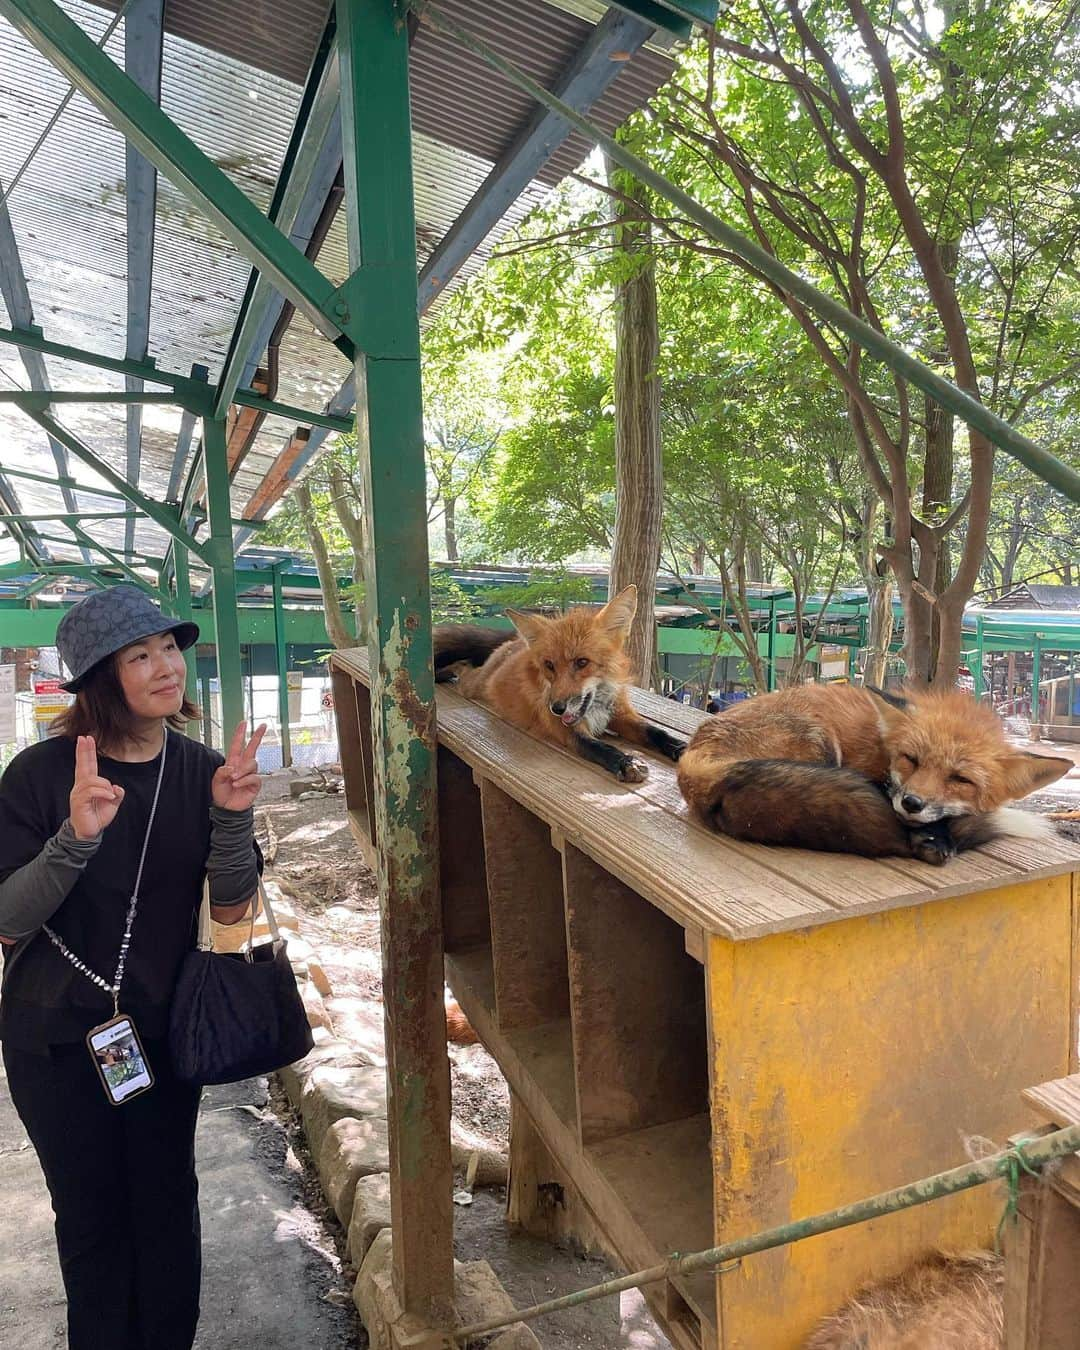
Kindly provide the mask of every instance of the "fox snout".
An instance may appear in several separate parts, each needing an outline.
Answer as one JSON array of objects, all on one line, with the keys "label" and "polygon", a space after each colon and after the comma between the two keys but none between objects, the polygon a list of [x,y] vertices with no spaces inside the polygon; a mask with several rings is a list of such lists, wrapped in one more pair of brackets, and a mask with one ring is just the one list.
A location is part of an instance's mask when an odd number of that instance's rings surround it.
[{"label": "fox snout", "polygon": [[556,716],[560,717],[564,724],[570,726],[581,720],[588,708],[592,698],[592,690],[585,690],[566,697],[558,696],[551,699],[549,703],[549,710]]},{"label": "fox snout", "polygon": [[929,824],[948,817],[966,814],[970,808],[959,802],[944,802],[926,798],[902,784],[898,785],[894,784],[890,797],[895,811],[906,824]]}]

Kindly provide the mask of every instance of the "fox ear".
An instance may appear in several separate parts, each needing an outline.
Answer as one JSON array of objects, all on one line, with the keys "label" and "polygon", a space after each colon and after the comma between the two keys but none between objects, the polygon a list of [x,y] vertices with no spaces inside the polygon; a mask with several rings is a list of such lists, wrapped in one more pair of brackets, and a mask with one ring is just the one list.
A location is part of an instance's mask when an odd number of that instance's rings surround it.
[{"label": "fox ear", "polygon": [[595,623],[598,628],[606,629],[625,640],[637,611],[637,589],[635,585],[629,585],[612,598],[595,616]]},{"label": "fox ear", "polygon": [[866,685],[865,690],[873,696],[880,729],[884,735],[901,730],[908,722],[915,709],[914,704],[904,698],[892,695],[874,686]]},{"label": "fox ear", "polygon": [[540,615],[527,613],[507,608],[504,613],[512,623],[520,636],[527,644],[531,645],[541,637],[550,620]]},{"label": "fox ear", "polygon": [[1073,766],[1071,760],[1062,758],[1017,751],[1004,754],[1000,760],[1005,776],[1006,785],[1011,799],[1020,799],[1035,790],[1059,779]]}]

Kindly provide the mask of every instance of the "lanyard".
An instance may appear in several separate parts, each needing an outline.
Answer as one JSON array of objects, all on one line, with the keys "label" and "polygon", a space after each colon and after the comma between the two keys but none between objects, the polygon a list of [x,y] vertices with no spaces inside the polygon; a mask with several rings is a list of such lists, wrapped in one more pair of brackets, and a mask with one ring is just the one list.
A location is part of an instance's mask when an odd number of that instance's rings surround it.
[{"label": "lanyard", "polygon": [[112,994],[114,1017],[119,1013],[118,1002],[139,896],[139,890],[152,827],[156,812],[165,767],[168,730],[163,727],[163,742],[155,791],[145,833],[133,891],[131,896],[115,974],[111,985],[71,952],[56,933],[47,925],[42,925],[43,930],[55,946],[78,970],[106,992]]}]

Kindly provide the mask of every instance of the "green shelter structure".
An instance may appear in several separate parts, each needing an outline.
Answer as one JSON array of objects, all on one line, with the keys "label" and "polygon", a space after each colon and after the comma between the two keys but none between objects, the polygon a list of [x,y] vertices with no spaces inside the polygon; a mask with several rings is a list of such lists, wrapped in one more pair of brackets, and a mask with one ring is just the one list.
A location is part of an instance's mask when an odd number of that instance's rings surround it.
[{"label": "green shelter structure", "polygon": [[124,578],[182,617],[209,596],[225,726],[241,720],[241,554],[274,507],[334,434],[355,430],[363,464],[372,747],[370,764],[383,949],[395,1293],[408,1314],[445,1324],[454,1290],[434,713],[419,326],[460,280],[481,265],[496,238],[598,146],[694,222],[904,377],[1064,493],[1080,500],[1080,475],[734,230],[629,151],[611,133],[670,76],[672,43],[717,20],[715,0],[310,0],[0,0],[0,436],[0,580],[14,585],[0,628],[60,577],[104,586]]}]

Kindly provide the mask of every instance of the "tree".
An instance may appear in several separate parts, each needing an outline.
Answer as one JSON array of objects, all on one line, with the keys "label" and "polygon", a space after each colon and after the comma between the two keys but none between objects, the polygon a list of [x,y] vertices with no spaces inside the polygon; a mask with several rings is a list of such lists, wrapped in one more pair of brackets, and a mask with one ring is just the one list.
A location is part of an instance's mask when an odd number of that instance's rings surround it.
[{"label": "tree", "polygon": [[614,375],[616,510],[609,579],[609,596],[613,597],[632,583],[637,589],[638,605],[625,647],[637,683],[653,686],[656,654],[655,581],[659,560],[663,509],[663,465],[660,429],[659,341],[655,266],[648,215],[649,195],[645,187],[609,163],[607,175],[618,191],[613,224],[615,259],[621,265],[615,300],[615,370]]},{"label": "tree", "polygon": [[[1042,6],[1037,12],[1006,0],[953,10],[939,33],[916,0],[887,7],[846,0],[803,8],[794,0],[736,0],[703,52],[692,53],[659,102],[653,143],[668,173],[755,237],[760,246],[813,277],[871,325],[944,364],[960,386],[1006,413],[1036,388],[1060,387],[1075,365],[1075,356],[1045,351],[1034,384],[1025,380],[1038,353],[1030,335],[1042,328],[1067,330],[1061,299],[1080,224],[1080,202],[1067,186],[1075,179],[1078,109],[1066,92],[1078,66],[1073,9]],[[908,674],[951,684],[959,661],[962,612],[982,566],[991,514],[994,451],[981,432],[966,431],[965,493],[955,499],[947,434],[913,402],[906,384],[865,363],[862,351],[686,221],[657,214],[655,224],[704,256],[721,259],[748,273],[787,307],[822,364],[843,391],[863,467],[887,511],[893,534],[883,548],[903,596]],[[946,540],[964,522],[954,575],[941,589]],[[1018,324],[1019,297],[1031,304]]]}]

